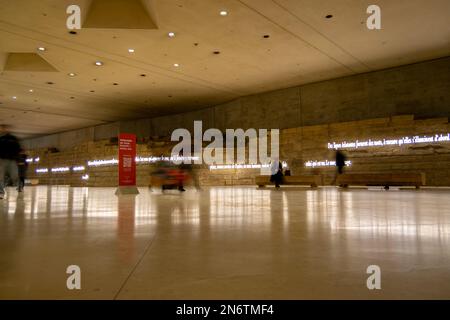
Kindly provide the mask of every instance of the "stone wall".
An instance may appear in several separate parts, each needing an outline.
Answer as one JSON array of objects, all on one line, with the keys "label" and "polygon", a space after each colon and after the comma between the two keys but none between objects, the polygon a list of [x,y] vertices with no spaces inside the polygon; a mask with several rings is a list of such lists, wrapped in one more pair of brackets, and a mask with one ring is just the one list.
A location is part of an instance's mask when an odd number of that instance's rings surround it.
[{"label": "stone wall", "polygon": [[275,128],[282,129],[326,124],[411,114],[417,118],[450,117],[450,57],[440,59],[326,81],[244,97],[224,104],[196,111],[156,118],[119,122],[26,140],[24,144],[27,149],[35,149],[53,147],[63,151],[84,142],[95,141],[116,137],[119,132],[135,133],[140,138],[169,135],[176,128],[192,128],[193,120],[202,120],[204,129],[213,127],[223,130],[227,128]]},{"label": "stone wall", "polygon": [[[319,168],[307,168],[305,162],[315,160],[334,160],[334,151],[328,148],[328,143],[357,140],[378,140],[427,135],[444,134],[450,133],[448,118],[414,119],[413,115],[407,115],[331,124],[287,128],[280,131],[280,158],[288,162],[294,174],[306,174],[319,173],[323,175],[325,184],[329,184],[334,176],[335,167]],[[59,184],[95,186],[117,186],[117,166],[88,167],[86,161],[117,158],[117,144],[104,139],[97,141],[83,142],[61,151],[54,153],[45,148],[29,150],[30,155],[34,158],[39,157],[41,161],[30,165],[30,178],[37,179],[43,184]],[[354,163],[347,170],[351,172],[426,172],[427,184],[437,186],[450,186],[450,141],[448,142],[411,144],[400,146],[387,146],[355,149],[346,151],[348,158]],[[206,165],[196,169],[202,185],[238,185],[253,184],[255,176],[259,174],[259,169],[234,169],[210,171]],[[169,136],[150,139],[139,139],[137,150],[138,156],[168,156],[173,145]],[[36,174],[35,169],[40,168],[66,167],[85,166],[87,171],[80,172]],[[148,186],[149,176],[154,166],[147,164],[139,164],[137,171],[137,183],[141,186]],[[80,176],[89,174],[89,180],[83,181]]]}]

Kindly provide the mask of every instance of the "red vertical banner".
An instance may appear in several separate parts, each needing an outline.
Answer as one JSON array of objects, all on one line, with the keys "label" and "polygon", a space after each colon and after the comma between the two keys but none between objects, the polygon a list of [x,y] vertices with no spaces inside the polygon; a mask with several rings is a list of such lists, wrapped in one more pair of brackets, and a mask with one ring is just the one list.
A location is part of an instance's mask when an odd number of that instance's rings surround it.
[{"label": "red vertical banner", "polygon": [[119,140],[118,138],[119,148],[119,186],[135,186],[136,184],[136,136],[133,134],[119,134]]}]

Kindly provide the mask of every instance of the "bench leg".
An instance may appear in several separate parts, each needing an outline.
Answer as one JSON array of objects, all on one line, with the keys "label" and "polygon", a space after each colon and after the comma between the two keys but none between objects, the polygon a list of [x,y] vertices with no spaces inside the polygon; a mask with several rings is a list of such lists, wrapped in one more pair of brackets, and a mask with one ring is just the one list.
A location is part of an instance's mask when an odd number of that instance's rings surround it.
[{"label": "bench leg", "polygon": [[389,190],[390,189],[389,185],[388,185],[384,186],[385,191],[386,190]]},{"label": "bench leg", "polygon": [[311,183],[311,188],[317,188],[318,187],[317,184],[313,183],[312,185]]}]

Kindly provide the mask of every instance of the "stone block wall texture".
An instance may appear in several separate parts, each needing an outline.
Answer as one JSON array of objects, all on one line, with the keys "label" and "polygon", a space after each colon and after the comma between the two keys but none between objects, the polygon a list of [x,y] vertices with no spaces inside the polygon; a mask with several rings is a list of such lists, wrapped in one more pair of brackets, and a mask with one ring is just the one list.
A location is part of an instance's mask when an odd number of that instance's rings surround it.
[{"label": "stone block wall texture", "polygon": [[[310,169],[303,166],[306,160],[333,160],[333,151],[326,149],[326,144],[331,141],[388,137],[449,132],[448,121],[450,114],[450,57],[440,59],[290,88],[244,97],[219,105],[196,111],[156,118],[117,122],[30,139],[23,141],[24,148],[41,158],[40,167],[55,167],[85,165],[87,160],[116,158],[117,147],[110,143],[110,139],[117,137],[119,132],[136,133],[139,143],[138,152],[140,156],[170,154],[170,133],[177,128],[186,128],[192,131],[194,120],[202,120],[204,130],[211,128],[225,129],[248,128],[281,129],[281,157],[289,163],[294,174],[321,172],[324,176],[324,184],[333,180],[334,168]],[[354,165],[348,170],[358,172],[412,172],[425,171],[429,185],[450,185],[449,166],[450,162],[449,143],[407,146],[398,148],[361,149],[347,152]],[[117,182],[117,167],[107,167],[89,168],[86,172],[91,176],[87,182],[81,180],[82,173],[36,175],[34,164],[30,169],[31,177],[39,177],[41,183],[98,186],[115,186]],[[197,170],[203,185],[226,185],[251,184],[260,170],[223,170],[210,172],[206,166]],[[148,185],[150,165],[138,165],[138,185]],[[59,152],[50,154],[47,148],[56,148]]]},{"label": "stone block wall texture", "polygon": [[[288,128],[280,130],[280,158],[288,162],[294,174],[322,174],[324,184],[329,184],[334,178],[335,168],[307,168],[304,162],[311,161],[334,160],[334,151],[327,148],[329,142],[336,142],[360,140],[396,139],[408,137],[450,133],[450,125],[447,118],[415,119],[413,115],[405,115],[329,124]],[[40,158],[39,163],[30,165],[28,178],[39,179],[40,184],[60,184],[76,186],[117,186],[118,175],[116,166],[88,167],[87,161],[117,158],[117,146],[107,140],[81,142],[69,149],[54,153],[45,148],[29,150],[30,156]],[[450,141],[447,142],[413,144],[400,146],[389,146],[366,148],[345,151],[348,157],[354,164],[346,170],[350,172],[373,173],[410,173],[425,172],[428,186],[450,186]],[[204,164],[195,170],[202,185],[247,185],[254,184],[254,177],[261,172],[257,169],[245,169],[211,170]],[[170,137],[165,137],[138,144],[137,151],[138,156],[151,156],[170,155],[170,151],[174,143],[170,142]],[[155,167],[149,164],[137,164],[137,185],[148,186],[150,173]],[[38,168],[70,167],[82,165],[86,167],[86,172],[50,173],[38,174],[34,171]],[[87,173],[91,178],[86,182],[80,178]]]},{"label": "stone block wall texture", "polygon": [[142,119],[131,121],[124,121],[31,139],[24,141],[24,146],[28,149],[34,149],[54,147],[60,150],[70,149],[75,145],[85,142],[107,139],[117,136],[118,132],[136,133],[139,138],[170,135],[175,128],[192,129],[194,120],[202,120],[204,130],[213,127],[223,130],[230,128],[275,128],[282,129],[345,122],[412,114],[418,119],[440,117],[450,117],[450,57],[356,75],[243,97],[230,102],[196,111],[150,119]]}]

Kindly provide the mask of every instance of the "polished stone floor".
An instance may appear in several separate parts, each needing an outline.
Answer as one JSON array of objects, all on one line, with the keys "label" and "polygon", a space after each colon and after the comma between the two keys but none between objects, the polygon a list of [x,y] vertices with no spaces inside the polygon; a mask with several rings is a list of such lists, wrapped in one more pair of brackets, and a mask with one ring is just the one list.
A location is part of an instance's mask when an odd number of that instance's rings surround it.
[{"label": "polished stone floor", "polygon": [[[29,188],[21,195],[11,189],[6,199],[0,201],[0,299],[281,299],[380,299],[425,298],[450,299],[450,190],[381,190],[321,188],[317,190],[295,188],[258,190],[252,187],[212,187],[198,192],[191,190],[183,194],[169,191],[165,194],[142,188],[139,196],[115,197],[113,188],[80,188],[38,186]],[[70,264],[81,267],[81,290],[68,290],[66,269]],[[368,265],[378,265],[381,269],[381,290],[367,290]]]}]

